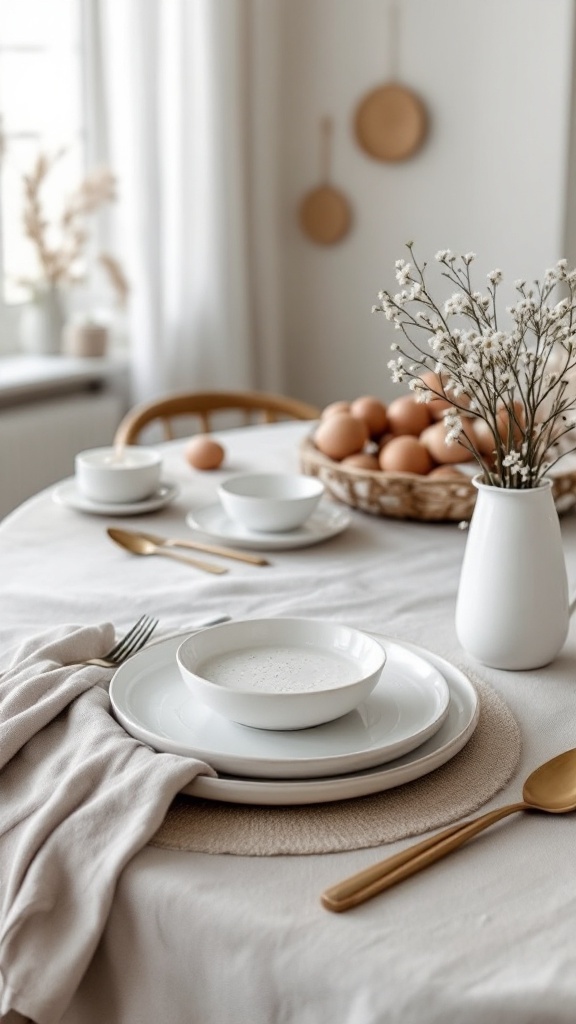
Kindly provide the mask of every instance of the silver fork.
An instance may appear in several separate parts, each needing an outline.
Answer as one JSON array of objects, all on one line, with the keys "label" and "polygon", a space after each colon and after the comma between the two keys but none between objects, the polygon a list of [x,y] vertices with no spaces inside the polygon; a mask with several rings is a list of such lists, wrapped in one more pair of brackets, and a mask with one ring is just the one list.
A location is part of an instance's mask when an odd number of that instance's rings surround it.
[{"label": "silver fork", "polygon": [[105,667],[117,667],[142,648],[151,636],[158,624],[158,619],[143,614],[121,640],[102,658],[95,658],[84,660],[83,664]]}]

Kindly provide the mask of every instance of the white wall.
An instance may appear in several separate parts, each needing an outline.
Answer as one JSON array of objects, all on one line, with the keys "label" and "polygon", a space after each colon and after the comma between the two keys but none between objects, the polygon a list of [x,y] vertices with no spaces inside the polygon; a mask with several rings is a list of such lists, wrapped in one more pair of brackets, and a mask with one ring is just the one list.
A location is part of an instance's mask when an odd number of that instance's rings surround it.
[{"label": "white wall", "polygon": [[[370,313],[380,287],[393,285],[393,265],[407,239],[414,239],[419,255],[430,259],[439,248],[476,252],[481,273],[498,265],[509,279],[537,276],[564,253],[570,110],[573,0],[400,0],[400,78],[424,98],[430,117],[430,134],[421,152],[403,164],[383,164],[362,153],[353,138],[352,123],[356,105],[365,93],[388,78],[386,39],[389,9],[383,0],[278,0],[280,38],[278,175],[282,253],[283,324],[288,391],[319,404],[363,393],[376,393],[388,400],[396,394],[386,367],[391,336],[384,318]],[[318,145],[320,117],[327,114],[334,119],[333,183],[347,192],[354,209],[354,231],[334,247],[315,246],[300,233],[296,212],[302,196],[319,181]]]}]

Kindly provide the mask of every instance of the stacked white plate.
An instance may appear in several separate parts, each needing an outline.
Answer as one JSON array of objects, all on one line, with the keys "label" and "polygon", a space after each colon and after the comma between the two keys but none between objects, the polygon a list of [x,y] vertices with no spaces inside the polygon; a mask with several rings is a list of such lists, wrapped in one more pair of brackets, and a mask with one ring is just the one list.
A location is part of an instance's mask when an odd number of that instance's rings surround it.
[{"label": "stacked white plate", "polygon": [[176,661],[176,651],[185,634],[152,644],[118,668],[110,684],[110,697],[115,716],[127,732],[159,751],[175,753],[203,760],[218,772],[218,777],[200,776],[184,791],[190,795],[228,802],[267,805],[290,805],[334,801],[380,792],[419,778],[448,761],[465,745],[476,727],[479,711],[476,691],[466,676],[447,661],[415,645],[374,634],[387,652],[386,666],[372,695],[352,712],[336,720],[314,728],[283,732],[254,729],[230,722],[193,697],[182,680]]}]

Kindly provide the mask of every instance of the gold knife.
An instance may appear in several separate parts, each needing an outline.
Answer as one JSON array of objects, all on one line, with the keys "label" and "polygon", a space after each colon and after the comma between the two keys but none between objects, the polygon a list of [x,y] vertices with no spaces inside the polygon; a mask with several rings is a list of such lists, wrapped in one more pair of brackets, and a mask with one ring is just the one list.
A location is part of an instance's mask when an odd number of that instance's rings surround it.
[{"label": "gold knife", "polygon": [[169,548],[176,547],[182,547],[209,553],[259,566],[271,564],[263,557],[234,550],[234,549],[193,540],[183,539],[167,538],[139,531],[125,531],[149,541],[157,545]]}]

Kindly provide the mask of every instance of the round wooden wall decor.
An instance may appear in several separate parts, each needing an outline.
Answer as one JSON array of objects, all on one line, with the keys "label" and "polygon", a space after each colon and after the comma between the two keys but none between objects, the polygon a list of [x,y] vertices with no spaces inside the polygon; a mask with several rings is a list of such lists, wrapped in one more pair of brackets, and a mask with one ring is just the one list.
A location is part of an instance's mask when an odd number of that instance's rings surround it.
[{"label": "round wooden wall decor", "polygon": [[396,82],[390,82],[376,88],[366,95],[357,108],[355,119],[355,132],[358,143],[363,150],[375,159],[387,162],[401,161],[407,159],[417,152],[426,137],[427,127],[427,113],[423,103],[412,90]]},{"label": "round wooden wall decor", "polygon": [[352,221],[351,206],[345,194],[330,183],[330,170],[332,123],[330,118],[323,118],[321,122],[321,183],[306,194],[300,204],[299,213],[300,226],[308,238],[318,244],[325,245],[336,244],[349,232]]},{"label": "round wooden wall decor", "polygon": [[317,187],[305,196],[300,207],[300,223],[303,231],[311,240],[319,244],[328,245],[334,244],[341,240],[349,231],[351,223],[351,213],[349,204],[345,195],[331,185],[325,184]]}]

